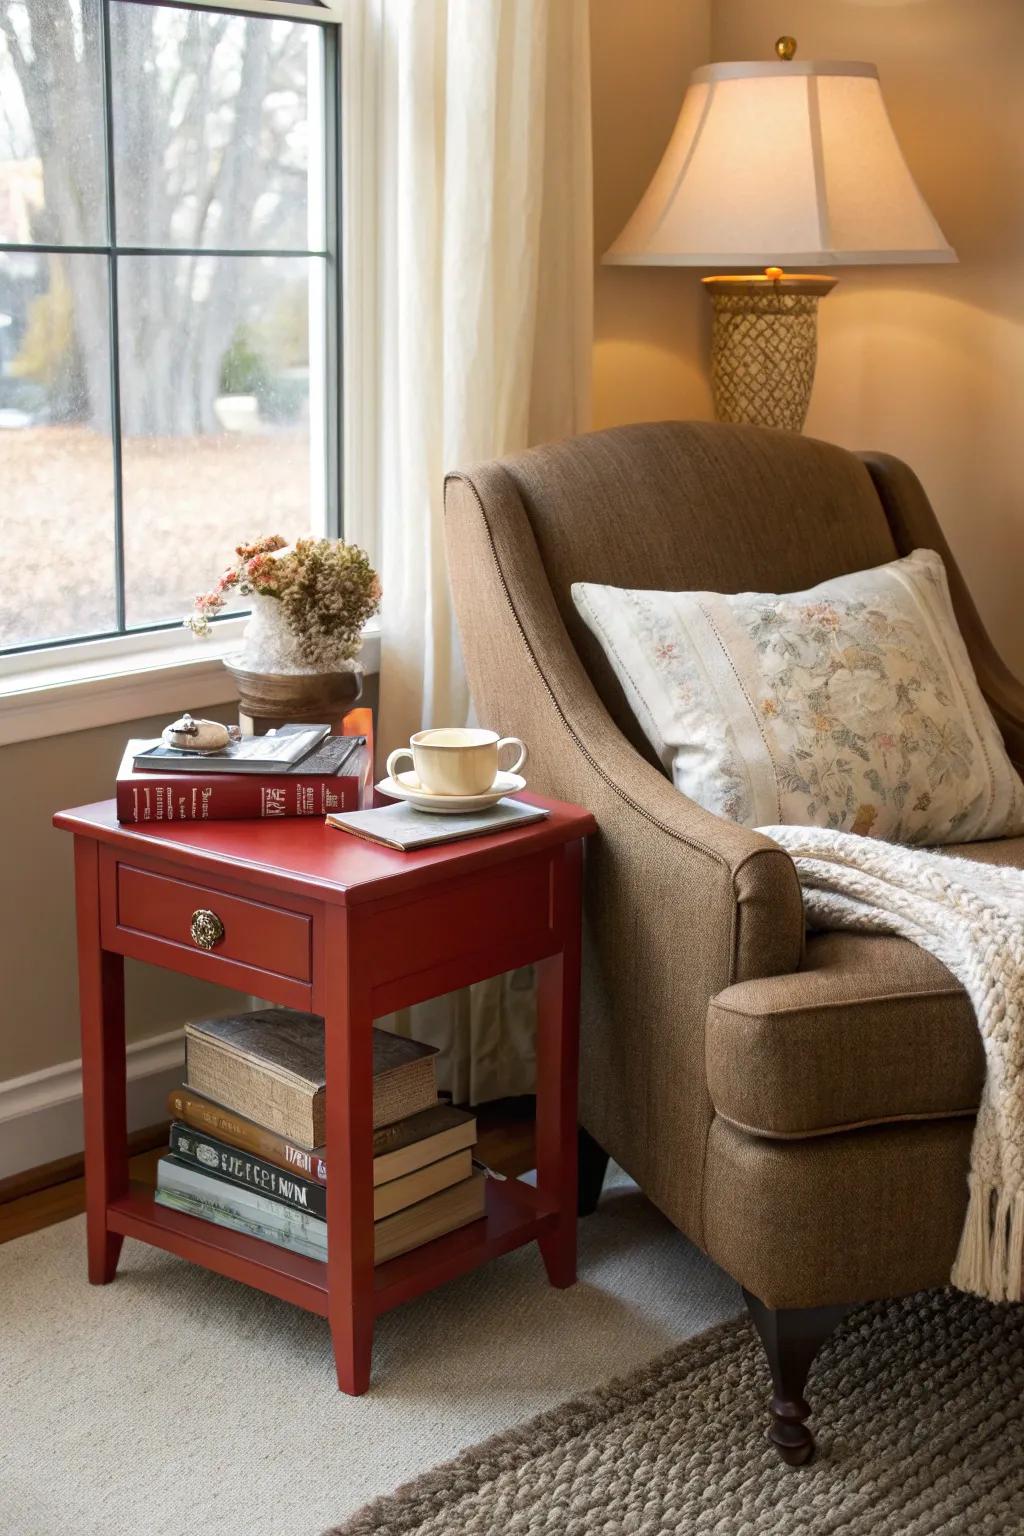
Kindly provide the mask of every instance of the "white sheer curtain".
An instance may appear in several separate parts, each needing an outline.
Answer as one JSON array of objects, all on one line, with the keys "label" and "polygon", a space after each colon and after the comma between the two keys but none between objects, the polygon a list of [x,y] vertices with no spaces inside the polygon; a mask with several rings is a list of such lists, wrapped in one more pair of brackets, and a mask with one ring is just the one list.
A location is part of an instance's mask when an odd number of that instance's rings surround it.
[{"label": "white sheer curtain", "polygon": [[[442,500],[444,471],[584,429],[589,417],[593,245],[590,133],[588,0],[367,0],[343,35],[348,85],[346,179],[347,388],[346,452],[348,527],[376,553],[384,584],[379,743],[380,755],[425,725],[464,722],[470,710],[449,594],[443,544]],[[424,1006],[397,1023],[443,1047],[442,1080],[459,1099],[476,1101],[533,1087],[531,978],[515,975]],[[377,260],[368,258],[371,222]]]}]

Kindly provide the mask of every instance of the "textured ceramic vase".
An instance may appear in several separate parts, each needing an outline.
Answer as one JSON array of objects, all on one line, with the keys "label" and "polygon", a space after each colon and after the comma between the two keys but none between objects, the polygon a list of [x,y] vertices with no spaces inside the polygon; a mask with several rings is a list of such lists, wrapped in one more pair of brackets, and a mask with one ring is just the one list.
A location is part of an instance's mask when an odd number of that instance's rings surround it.
[{"label": "textured ceramic vase", "polygon": [[303,653],[298,636],[288,623],[284,604],[277,598],[255,593],[251,597],[251,616],[243,633],[242,648],[237,658],[238,665],[253,673],[290,674],[306,674],[348,670],[353,664],[343,656],[343,642],[339,641],[336,649],[332,650],[328,643],[321,643],[314,660],[309,660]]},{"label": "textured ceramic vase", "polygon": [[357,662],[323,646],[312,664],[302,653],[297,636],[287,623],[283,604],[275,598],[252,594],[252,612],[244,632],[241,650],[225,660],[225,665],[235,678],[239,691],[239,721],[244,734],[261,733],[285,723],[336,723],[355,705],[362,693],[362,668]]}]

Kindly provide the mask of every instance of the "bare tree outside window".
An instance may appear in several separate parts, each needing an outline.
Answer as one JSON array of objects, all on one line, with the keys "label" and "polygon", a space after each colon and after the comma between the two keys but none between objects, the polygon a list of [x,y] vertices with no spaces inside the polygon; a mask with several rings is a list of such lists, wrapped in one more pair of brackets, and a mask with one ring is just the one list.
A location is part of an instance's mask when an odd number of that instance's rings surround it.
[{"label": "bare tree outside window", "polygon": [[272,530],[290,537],[329,525],[336,503],[326,466],[336,460],[336,422],[328,422],[328,370],[335,361],[328,324],[336,269],[326,198],[336,66],[329,30],[307,22],[182,9],[130,0],[0,0],[0,521],[20,574],[0,607],[0,646],[9,648],[174,622],[239,541]]}]

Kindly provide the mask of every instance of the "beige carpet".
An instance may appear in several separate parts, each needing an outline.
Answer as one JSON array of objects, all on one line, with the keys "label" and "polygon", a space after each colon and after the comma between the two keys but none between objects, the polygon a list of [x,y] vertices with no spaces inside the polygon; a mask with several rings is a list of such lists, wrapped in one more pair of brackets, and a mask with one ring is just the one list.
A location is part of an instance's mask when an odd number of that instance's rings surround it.
[{"label": "beige carpet", "polygon": [[368,1502],[479,1442],[650,1361],[672,1345],[741,1311],[737,1290],[662,1220],[632,1186],[619,1185],[581,1226],[581,1283],[565,1293],[549,1288],[536,1249],[524,1249],[391,1314],[378,1327],[373,1386],[364,1399],[347,1399],[336,1393],[325,1322],[129,1240],[118,1277],[109,1287],[89,1288],[84,1279],[84,1222],[78,1219],[0,1247],[0,1531],[3,1536],[317,1536]]},{"label": "beige carpet", "polygon": [[523,1429],[505,1433],[343,1525],[334,1536],[542,1536],[684,1533],[690,1536],[1018,1536],[1024,1531],[1024,1307],[994,1305],[948,1291],[865,1309],[850,1318],[821,1354],[812,1379],[821,1428],[819,1459],[796,1472],[783,1466],[763,1439],[764,1366],[749,1323],[731,1322],[684,1345],[626,1380],[549,1413]]}]

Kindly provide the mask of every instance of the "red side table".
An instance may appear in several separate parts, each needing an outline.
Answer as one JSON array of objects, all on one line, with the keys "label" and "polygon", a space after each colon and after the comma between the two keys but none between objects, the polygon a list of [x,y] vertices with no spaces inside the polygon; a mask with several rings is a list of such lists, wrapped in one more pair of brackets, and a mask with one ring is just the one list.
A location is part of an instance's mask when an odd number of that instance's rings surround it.
[{"label": "red side table", "polygon": [[[378,1314],[536,1238],[552,1285],[572,1285],[576,1266],[576,1111],[580,945],[580,885],[583,839],[596,828],[589,812],[528,794],[522,798],[550,809],[549,818],[523,829],[410,853],[394,852],[329,828],[318,820],[118,824],[112,801],[59,813],[54,824],[74,833],[83,1075],[89,1280],[98,1285],[112,1281],[125,1235],[154,1245],[329,1318],[340,1389],[361,1394],[369,1384],[374,1321]],[[125,956],[235,988],[277,1004],[320,1013],[326,1019],[328,1256],[326,1264],[157,1205],[149,1188],[129,1181],[126,1143],[123,960]],[[484,1219],[376,1267],[373,1262],[372,1116],[372,1020],[392,1011],[532,962],[538,969],[537,1084],[537,1185],[488,1179]],[[209,909],[220,919],[224,934],[210,950],[198,947],[204,928],[193,916]]]}]

